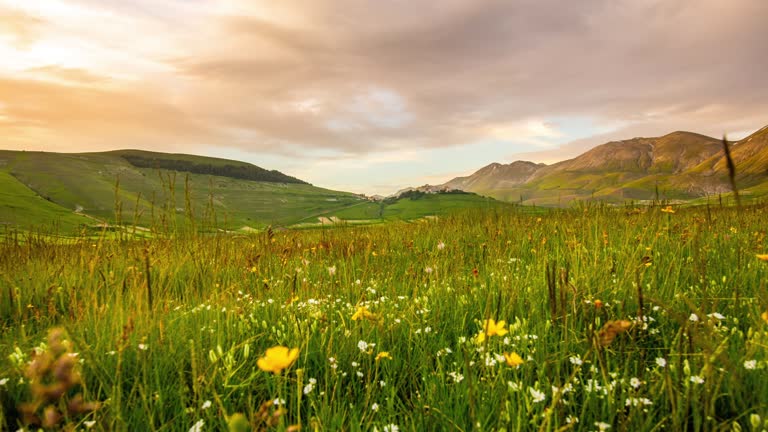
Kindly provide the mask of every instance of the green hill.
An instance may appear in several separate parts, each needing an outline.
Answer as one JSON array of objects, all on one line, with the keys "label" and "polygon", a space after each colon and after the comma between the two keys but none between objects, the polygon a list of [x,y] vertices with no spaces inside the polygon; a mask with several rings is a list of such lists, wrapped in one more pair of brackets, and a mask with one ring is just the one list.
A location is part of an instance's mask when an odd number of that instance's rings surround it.
[{"label": "green hill", "polygon": [[183,221],[193,220],[198,228],[208,229],[219,228],[248,231],[269,226],[312,226],[344,220],[353,223],[376,223],[393,219],[417,219],[425,216],[440,215],[462,208],[502,204],[471,194],[444,196],[430,196],[418,201],[405,199],[387,203],[371,202],[355,194],[323,189],[277,171],[270,171],[248,163],[200,156],[157,153],[134,150],[122,150],[99,153],[68,154],[44,152],[0,151],[0,225],[29,227],[48,226],[55,222],[64,231],[70,232],[83,227],[95,227],[118,222],[149,228],[169,228]]}]

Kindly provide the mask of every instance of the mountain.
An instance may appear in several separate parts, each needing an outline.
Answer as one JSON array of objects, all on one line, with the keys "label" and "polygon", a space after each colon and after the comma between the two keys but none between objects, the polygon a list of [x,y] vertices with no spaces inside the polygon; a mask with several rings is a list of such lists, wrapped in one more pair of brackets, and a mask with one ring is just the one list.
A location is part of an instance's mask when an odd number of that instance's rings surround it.
[{"label": "mountain", "polygon": [[28,228],[39,227],[49,229],[54,222],[60,232],[70,233],[86,229],[97,230],[117,222],[138,226],[143,230],[151,228],[165,229],[191,219],[199,228],[249,231],[262,229],[269,225],[309,227],[324,224],[328,221],[358,223],[376,223],[388,220],[399,220],[446,214],[458,208],[508,204],[496,202],[490,204],[487,198],[473,195],[430,197],[426,199],[396,199],[385,202],[374,202],[360,195],[315,187],[304,181],[277,171],[265,169],[245,162],[183,154],[172,154],[131,150],[73,154],[0,150],[0,230],[4,226]]},{"label": "mountain", "polygon": [[[542,205],[565,205],[574,200],[598,199],[618,203],[629,200],[690,200],[731,191],[721,140],[694,133],[678,131],[656,138],[639,138],[610,142],[596,147],[574,158],[549,165],[520,161],[504,164],[493,163],[466,177],[455,178],[437,187],[448,187],[469,191],[503,200]],[[745,138],[732,144],[732,155],[737,167],[737,184],[748,193],[759,194],[768,193],[768,126]]]}]

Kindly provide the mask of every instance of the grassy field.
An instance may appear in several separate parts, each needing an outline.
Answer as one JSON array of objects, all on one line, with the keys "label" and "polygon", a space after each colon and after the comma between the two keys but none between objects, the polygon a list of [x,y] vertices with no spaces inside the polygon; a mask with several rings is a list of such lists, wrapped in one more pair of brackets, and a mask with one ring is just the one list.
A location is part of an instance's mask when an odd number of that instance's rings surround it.
[{"label": "grassy field", "polygon": [[76,239],[62,245],[34,235],[5,238],[0,248],[0,430],[15,430],[28,421],[79,429],[140,431],[263,430],[363,430],[394,431],[449,430],[609,430],[626,431],[681,430],[762,430],[768,428],[768,292],[768,264],[757,255],[766,254],[766,207],[612,208],[597,205],[532,214],[514,207],[491,208],[412,223],[396,221],[373,226],[315,230],[266,231],[249,235],[181,235],[129,241]]}]

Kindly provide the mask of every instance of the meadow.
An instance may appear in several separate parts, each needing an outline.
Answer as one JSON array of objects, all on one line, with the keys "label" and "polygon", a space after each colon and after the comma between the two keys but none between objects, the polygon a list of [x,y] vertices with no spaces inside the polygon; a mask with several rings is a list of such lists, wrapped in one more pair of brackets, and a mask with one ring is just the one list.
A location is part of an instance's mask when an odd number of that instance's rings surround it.
[{"label": "meadow", "polygon": [[149,239],[120,236],[61,239],[6,230],[0,249],[0,428],[149,431],[346,430],[408,431],[725,430],[761,431],[768,428],[768,320],[766,206],[620,207],[586,205],[536,214],[511,207],[460,212],[435,219],[327,229],[271,230],[242,235],[157,232]]}]

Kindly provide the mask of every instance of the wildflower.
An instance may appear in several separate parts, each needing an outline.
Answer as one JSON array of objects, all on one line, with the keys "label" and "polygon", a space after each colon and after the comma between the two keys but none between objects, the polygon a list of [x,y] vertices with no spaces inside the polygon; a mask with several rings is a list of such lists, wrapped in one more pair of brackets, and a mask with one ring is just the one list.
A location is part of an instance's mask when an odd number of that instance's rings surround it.
[{"label": "wildflower", "polygon": [[722,320],[726,318],[726,317],[721,314],[717,312],[715,312],[707,315],[708,317],[717,319],[718,320]]},{"label": "wildflower", "polygon": [[385,425],[383,428],[383,432],[399,432],[399,428],[397,425],[393,424],[388,424],[390,425]]},{"label": "wildflower", "polygon": [[372,347],[373,348],[377,344],[373,343],[369,343],[365,341],[361,340],[360,340],[357,345],[360,350],[361,351],[367,354],[371,354]]},{"label": "wildflower", "polygon": [[569,359],[570,363],[577,366],[581,366],[583,364],[583,360],[578,356],[571,356]]},{"label": "wildflower", "polygon": [[601,309],[603,306],[604,305],[602,301],[598,299],[596,300],[595,300],[593,304],[596,309]]},{"label": "wildflower", "polygon": [[665,213],[674,214],[675,212],[676,211],[672,208],[673,207],[668,205],[664,208],[661,209],[661,211]]},{"label": "wildflower", "polygon": [[369,311],[366,306],[359,306],[354,314],[352,315],[351,320],[356,321],[361,319],[365,319],[373,321],[377,320],[377,315]]},{"label": "wildflower", "polygon": [[308,382],[303,389],[303,394],[306,395],[312,392],[317,381],[315,378],[309,378]]},{"label": "wildflower", "polygon": [[330,266],[332,267],[328,267],[327,270],[330,276],[332,276],[336,274],[336,266]]},{"label": "wildflower", "polygon": [[621,333],[626,332],[631,327],[632,323],[626,320],[617,320],[613,321],[608,321],[603,327],[598,334],[601,346],[606,346],[610,345],[617,335]]},{"label": "wildflower", "polygon": [[744,361],[743,365],[745,369],[752,370],[754,370],[755,369],[757,365],[757,361],[753,359],[754,360],[748,360]]},{"label": "wildflower", "polygon": [[632,377],[630,380],[630,384],[634,389],[638,389],[641,385],[642,384],[641,380],[635,377]]},{"label": "wildflower", "polygon": [[477,268],[473,268],[472,273],[474,277],[478,277],[479,275],[479,270]]},{"label": "wildflower", "polygon": [[692,313],[689,317],[689,321],[694,322],[700,321],[699,320],[699,316],[694,313]]},{"label": "wildflower", "polygon": [[658,366],[662,368],[666,367],[667,363],[666,359],[660,357],[655,359],[655,361]]},{"label": "wildflower", "polygon": [[506,322],[503,319],[497,322],[492,319],[488,319],[483,321],[483,330],[477,335],[476,340],[477,343],[481,343],[485,341],[486,337],[495,336],[495,335],[502,336],[506,335],[509,331],[504,328],[506,326]]},{"label": "wildflower", "polygon": [[205,410],[209,409],[212,405],[212,402],[210,400],[206,400],[202,405],[202,409]]},{"label": "wildflower", "polygon": [[757,254],[756,257],[759,260],[763,261],[768,262],[768,254]]},{"label": "wildflower", "polygon": [[694,383],[695,384],[702,384],[704,383],[704,379],[701,377],[697,375],[694,375],[690,377],[690,382]]},{"label": "wildflower", "polygon": [[189,429],[189,432],[201,432],[203,427],[205,423],[203,419],[199,420]]},{"label": "wildflower", "polygon": [[375,362],[376,360],[377,362],[382,359],[387,359],[392,360],[392,357],[389,352],[383,351],[384,352],[380,352],[375,358]]},{"label": "wildflower", "polygon": [[446,246],[444,242],[442,241],[440,241],[437,245],[437,249],[439,250],[443,250]]},{"label": "wildflower", "polygon": [[768,311],[766,311],[761,314],[761,318],[767,323],[768,323]]},{"label": "wildflower", "polygon": [[289,348],[282,346],[276,346],[271,348],[267,349],[265,356],[259,359],[257,362],[258,367],[265,372],[272,372],[275,374],[280,374],[284,368],[285,369],[291,366],[294,361],[298,358],[299,352],[298,348],[289,349]]},{"label": "wildflower", "polygon": [[569,414],[566,418],[566,423],[569,424],[575,424],[579,422],[579,421],[578,417],[570,415]]},{"label": "wildflower", "polygon": [[464,378],[464,377],[461,373],[457,372],[451,372],[447,374],[453,379],[453,381],[457,383],[461,382]]},{"label": "wildflower", "polygon": [[0,386],[6,386],[9,380],[8,378],[2,378],[4,379],[0,379]]},{"label": "wildflower", "polygon": [[86,428],[87,429],[91,429],[96,423],[97,422],[92,420],[90,421],[84,421],[83,423]]},{"label": "wildflower", "polygon": [[379,383],[380,388],[382,388],[386,386],[386,382],[384,380],[380,380]]},{"label": "wildflower", "polygon": [[504,353],[504,357],[507,365],[511,367],[518,367],[524,363],[524,361],[521,356],[516,353],[517,352],[513,352],[511,353]]},{"label": "wildflower", "polygon": [[377,403],[373,403],[371,406],[371,410],[374,412],[377,412],[379,409],[379,405]]},{"label": "wildflower", "polygon": [[529,391],[531,395],[533,398],[533,402],[536,403],[543,402],[546,398],[546,394],[532,387],[529,387]]},{"label": "wildflower", "polygon": [[595,422],[594,424],[598,429],[599,431],[603,432],[611,428],[611,425],[605,422]]},{"label": "wildflower", "polygon": [[138,345],[138,349],[145,351],[148,349],[148,345],[141,343],[139,344]]},{"label": "wildflower", "polygon": [[627,398],[625,401],[625,406],[648,406],[653,405],[653,403],[650,399],[646,398],[638,398],[632,397],[634,398]]}]

